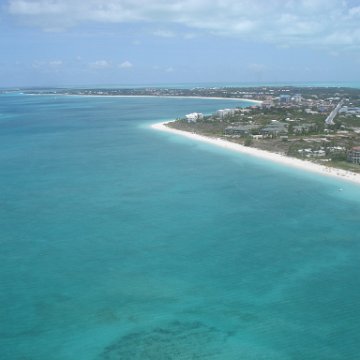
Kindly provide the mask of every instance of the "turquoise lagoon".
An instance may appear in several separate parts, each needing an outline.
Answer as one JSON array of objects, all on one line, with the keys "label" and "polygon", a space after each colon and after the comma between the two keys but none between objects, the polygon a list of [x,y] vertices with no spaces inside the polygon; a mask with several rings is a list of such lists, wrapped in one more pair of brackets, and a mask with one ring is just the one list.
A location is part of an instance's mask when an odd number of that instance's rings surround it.
[{"label": "turquoise lagoon", "polygon": [[0,358],[21,360],[208,359],[334,360],[359,358],[360,348],[360,186],[285,167],[150,129],[149,124],[178,117],[193,111],[211,112],[219,108],[246,104],[219,100],[152,98],[108,98],[28,96],[12,94],[0,96],[0,264]]}]

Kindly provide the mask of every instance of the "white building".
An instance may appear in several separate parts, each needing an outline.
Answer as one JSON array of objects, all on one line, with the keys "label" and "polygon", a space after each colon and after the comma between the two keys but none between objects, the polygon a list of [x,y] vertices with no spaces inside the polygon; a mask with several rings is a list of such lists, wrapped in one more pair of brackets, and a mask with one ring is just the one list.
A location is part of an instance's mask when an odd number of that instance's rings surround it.
[{"label": "white building", "polygon": [[354,163],[360,164],[360,148],[358,145],[357,147],[353,147],[348,153],[348,161]]},{"label": "white building", "polygon": [[292,101],[296,103],[300,103],[302,102],[302,98],[301,94],[296,94],[292,97]]},{"label": "white building", "polygon": [[230,115],[234,115],[236,111],[236,109],[223,109],[216,111],[216,116],[222,119],[223,118],[226,116]]},{"label": "white building", "polygon": [[196,122],[198,120],[204,119],[202,118],[204,117],[202,113],[198,113],[194,112],[195,113],[192,113],[185,115],[186,120],[189,122]]}]

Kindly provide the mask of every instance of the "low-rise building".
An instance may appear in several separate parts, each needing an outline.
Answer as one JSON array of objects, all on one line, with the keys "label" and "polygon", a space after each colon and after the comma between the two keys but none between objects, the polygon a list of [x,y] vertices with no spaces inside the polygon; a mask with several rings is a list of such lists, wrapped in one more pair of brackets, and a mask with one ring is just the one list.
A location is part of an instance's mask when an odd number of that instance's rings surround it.
[{"label": "low-rise building", "polygon": [[304,113],[315,115],[313,114],[318,114],[318,111],[314,111],[311,109],[308,108],[304,110],[306,112]]},{"label": "low-rise building", "polygon": [[285,135],[288,133],[288,129],[287,128],[288,124],[283,123],[279,122],[272,122],[272,123],[261,129],[260,131],[262,135],[270,137],[271,136]]},{"label": "low-rise building", "polygon": [[261,108],[265,109],[269,109],[273,107],[274,105],[274,103],[272,97],[267,97],[261,104]]},{"label": "low-rise building", "polygon": [[299,148],[298,153],[304,156],[309,158],[324,157],[326,154],[326,152],[323,147],[317,150],[314,150],[310,148],[300,149]]},{"label": "low-rise building", "polygon": [[244,136],[249,135],[252,129],[254,129],[254,126],[252,125],[240,125],[236,126],[230,126],[225,128],[224,133],[225,135],[240,136]]},{"label": "low-rise building", "polygon": [[347,106],[343,106],[339,111],[339,113],[350,115],[353,115],[360,114],[360,107],[353,107]]},{"label": "low-rise building", "polygon": [[264,136],[262,135],[251,135],[252,138],[256,140],[259,140],[264,138]]},{"label": "low-rise building", "polygon": [[360,146],[356,146],[358,147],[353,147],[349,152],[348,150],[347,158],[349,162],[360,164]]}]

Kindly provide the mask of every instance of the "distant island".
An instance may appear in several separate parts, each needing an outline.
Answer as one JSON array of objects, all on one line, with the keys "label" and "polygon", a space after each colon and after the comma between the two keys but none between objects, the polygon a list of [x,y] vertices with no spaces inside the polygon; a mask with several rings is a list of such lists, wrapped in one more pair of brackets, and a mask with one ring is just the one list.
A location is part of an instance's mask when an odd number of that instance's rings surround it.
[{"label": "distant island", "polygon": [[221,109],[210,115],[193,112],[166,124],[169,128],[213,138],[220,139],[233,143],[285,156],[309,161],[319,164],[360,174],[360,89],[340,87],[306,87],[286,86],[282,87],[262,86],[260,87],[222,87],[182,89],[174,88],[95,88],[20,89],[24,94],[51,95],[116,96],[160,96],[183,97],[198,97],[249,100],[253,101],[250,107]]}]

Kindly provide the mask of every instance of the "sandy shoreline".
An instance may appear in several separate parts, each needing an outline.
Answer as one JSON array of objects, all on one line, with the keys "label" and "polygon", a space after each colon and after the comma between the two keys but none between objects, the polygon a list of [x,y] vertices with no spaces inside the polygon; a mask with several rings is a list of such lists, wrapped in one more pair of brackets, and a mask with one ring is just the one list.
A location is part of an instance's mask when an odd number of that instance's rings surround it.
[{"label": "sandy shoreline", "polygon": [[164,95],[99,95],[77,94],[68,94],[54,93],[52,94],[25,94],[32,96],[67,96],[90,97],[97,97],[108,98],[106,97],[115,98],[156,98],[189,99],[199,99],[220,100],[241,101],[245,101],[250,103],[259,104],[263,101],[258,100],[243,98],[237,98],[217,97],[195,96],[186,96]]},{"label": "sandy shoreline", "polygon": [[345,170],[333,168],[294,158],[254,148],[248,147],[218,138],[212,138],[188,132],[170,128],[164,125],[170,121],[162,122],[151,125],[152,128],[157,130],[171,133],[186,137],[194,140],[204,142],[252,156],[283,164],[289,166],[301,169],[307,171],[348,181],[358,184],[360,184],[360,174],[353,173]]}]

